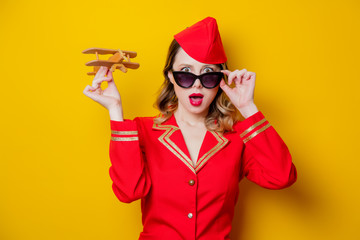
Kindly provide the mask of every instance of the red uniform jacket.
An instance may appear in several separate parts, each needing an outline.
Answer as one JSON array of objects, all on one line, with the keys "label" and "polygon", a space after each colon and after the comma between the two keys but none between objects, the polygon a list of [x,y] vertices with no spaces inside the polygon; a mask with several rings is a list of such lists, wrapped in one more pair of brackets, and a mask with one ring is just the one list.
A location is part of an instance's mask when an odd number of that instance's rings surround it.
[{"label": "red uniform jacket", "polygon": [[153,118],[137,118],[133,120],[117,121],[111,121],[110,159],[112,164],[110,168],[110,176],[113,182],[113,190],[118,199],[122,202],[128,203],[141,198],[143,230],[139,239],[144,240],[176,240],[180,239],[193,240],[219,240],[229,239],[234,212],[234,208],[238,197],[238,183],[245,176],[250,180],[265,188],[274,189],[286,188],[296,181],[297,175],[287,147],[283,141],[260,111],[248,118],[233,125],[234,131],[222,134],[212,131],[208,131],[202,144],[196,166],[193,165],[182,135],[174,116],[160,125],[154,124]]}]

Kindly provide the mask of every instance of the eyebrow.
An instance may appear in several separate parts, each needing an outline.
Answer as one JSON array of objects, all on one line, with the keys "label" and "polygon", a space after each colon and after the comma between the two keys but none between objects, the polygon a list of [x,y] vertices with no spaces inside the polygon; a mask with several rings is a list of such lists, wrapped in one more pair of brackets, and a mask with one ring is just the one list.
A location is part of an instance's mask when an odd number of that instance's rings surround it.
[{"label": "eyebrow", "polygon": [[177,67],[185,66],[183,67],[192,67],[194,65],[186,64],[181,64]]},{"label": "eyebrow", "polygon": [[[211,64],[207,64],[203,66],[202,67],[202,68],[207,67],[215,67],[216,69],[217,65]],[[185,64],[187,63],[183,64],[181,64],[177,67],[185,66],[183,67],[193,67],[193,65],[189,64]]]}]

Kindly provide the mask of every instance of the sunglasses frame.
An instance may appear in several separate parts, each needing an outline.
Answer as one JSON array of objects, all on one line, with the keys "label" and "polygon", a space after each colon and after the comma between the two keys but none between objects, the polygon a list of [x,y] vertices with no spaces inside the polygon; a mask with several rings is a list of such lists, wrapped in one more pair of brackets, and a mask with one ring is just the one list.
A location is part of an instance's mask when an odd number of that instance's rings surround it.
[{"label": "sunglasses frame", "polygon": [[[224,78],[224,74],[221,72],[212,72],[204,73],[200,75],[196,75],[190,72],[178,71],[172,71],[174,78],[174,79],[178,86],[182,87],[183,88],[191,88],[194,84],[197,78],[198,79],[199,79],[201,83],[204,88],[211,89],[217,87],[221,81],[222,78]],[[191,85],[189,87],[185,87],[179,84],[177,77],[177,74],[185,74],[190,75],[193,77],[193,81]],[[203,77],[209,75],[216,75],[220,77],[217,84],[213,87],[208,87],[204,86],[203,81]]]}]

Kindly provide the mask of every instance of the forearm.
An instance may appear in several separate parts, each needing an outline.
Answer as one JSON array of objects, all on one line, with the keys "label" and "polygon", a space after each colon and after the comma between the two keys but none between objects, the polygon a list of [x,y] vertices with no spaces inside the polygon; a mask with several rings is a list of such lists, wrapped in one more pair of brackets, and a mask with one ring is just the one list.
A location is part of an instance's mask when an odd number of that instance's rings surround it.
[{"label": "forearm", "polygon": [[263,187],[273,189],[279,189],[287,187],[294,183],[297,178],[297,174],[295,166],[292,162],[292,158],[288,148],[279,135],[266,119],[262,113],[258,112],[241,122],[237,127],[236,131],[240,132],[240,135],[245,145],[243,156],[243,173],[247,178]]},{"label": "forearm", "polygon": [[141,130],[138,124],[135,120],[125,120],[123,121],[110,121],[111,125],[111,138],[109,152],[111,166],[109,170],[110,176],[113,182],[113,191],[120,201],[128,203],[146,196],[150,189],[151,183],[150,176],[147,169],[140,141]]}]

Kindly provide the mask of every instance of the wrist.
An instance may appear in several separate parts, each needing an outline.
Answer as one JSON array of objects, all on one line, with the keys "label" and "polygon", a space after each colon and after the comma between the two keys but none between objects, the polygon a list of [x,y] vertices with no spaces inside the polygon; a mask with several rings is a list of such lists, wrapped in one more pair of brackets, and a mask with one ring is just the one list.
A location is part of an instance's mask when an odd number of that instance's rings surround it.
[{"label": "wrist", "polygon": [[237,108],[241,114],[245,119],[253,115],[258,112],[258,110],[255,104],[253,103],[254,102],[250,103],[240,108]]},{"label": "wrist", "polygon": [[109,107],[110,120],[117,121],[123,121],[123,112],[121,106],[114,106],[110,108]]}]

